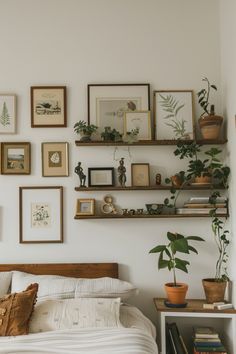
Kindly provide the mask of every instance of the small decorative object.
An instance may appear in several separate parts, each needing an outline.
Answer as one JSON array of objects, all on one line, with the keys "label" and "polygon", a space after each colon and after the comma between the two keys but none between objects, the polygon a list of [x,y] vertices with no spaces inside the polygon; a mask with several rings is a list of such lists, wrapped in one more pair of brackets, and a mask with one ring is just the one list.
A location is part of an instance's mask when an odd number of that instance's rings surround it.
[{"label": "small decorative object", "polygon": [[88,84],[88,123],[98,125],[98,132],[101,133],[105,127],[109,126],[124,135],[124,113],[128,111],[145,110],[150,110],[150,84]]},{"label": "small decorative object", "polygon": [[31,88],[31,128],[44,127],[67,127],[66,106],[66,86],[36,86]]},{"label": "small decorative object", "polygon": [[133,215],[135,215],[135,209],[130,209],[128,213],[128,214],[132,216]]},{"label": "small decorative object", "polygon": [[126,208],[122,209],[122,215],[128,215],[128,210],[129,209]]},{"label": "small decorative object", "polygon": [[184,171],[180,171],[180,172],[172,176],[171,177],[170,179],[173,187],[178,188],[180,188],[184,182],[185,180],[185,173]]},{"label": "small decorative object", "polygon": [[125,134],[127,134],[127,132],[131,132],[137,130],[139,135],[138,136],[139,140],[151,140],[152,138],[151,123],[151,116],[150,111],[133,111],[131,112],[125,112]]},{"label": "small decorative object", "polygon": [[197,241],[204,241],[203,239],[197,236],[185,236],[179,233],[175,233],[167,232],[168,245],[159,245],[150,250],[149,253],[160,253],[158,263],[158,270],[166,268],[170,271],[173,271],[173,282],[165,284],[165,289],[167,294],[167,298],[170,303],[178,305],[181,304],[185,304],[185,300],[188,284],[178,283],[176,279],[176,269],[178,269],[188,273],[188,269],[187,268],[190,263],[187,261],[179,258],[176,255],[177,252],[188,254],[191,252],[198,254],[197,250],[188,244],[190,240]]},{"label": "small decorative object", "polygon": [[30,174],[31,170],[31,144],[28,142],[5,142],[1,144],[1,174],[17,175]]},{"label": "small decorative object", "polygon": [[104,131],[101,134],[102,139],[106,142],[106,141],[109,142],[109,141],[116,142],[122,141],[122,134],[121,134],[115,129],[111,129],[111,127],[107,126],[109,127],[104,127]]},{"label": "small decorative object", "polygon": [[107,214],[117,214],[117,211],[114,205],[113,204],[113,197],[110,195],[108,195],[104,197],[104,202],[101,206],[101,209],[102,213]]},{"label": "small decorative object", "polygon": [[122,186],[120,187],[125,187],[126,179],[126,169],[124,165],[124,158],[122,157],[119,162],[118,173],[118,178],[119,184]]},{"label": "small decorative object", "polygon": [[76,214],[76,215],[81,216],[83,215],[88,216],[93,216],[95,213],[95,199],[77,199]]},{"label": "small decorative object", "polygon": [[81,162],[78,162],[77,166],[75,167],[74,172],[79,176],[80,182],[80,187],[86,187],[85,184],[86,180],[86,176],[83,171],[83,168],[81,166]]},{"label": "small decorative object", "polygon": [[85,142],[91,141],[91,137],[92,133],[96,132],[97,128],[98,127],[92,124],[91,125],[81,120],[79,122],[75,123],[74,127],[74,131],[81,136],[80,141]]},{"label": "small decorative object", "polygon": [[203,89],[201,90],[197,93],[198,97],[198,101],[203,110],[203,112],[200,117],[198,122],[201,130],[201,133],[204,139],[217,139],[219,138],[221,126],[223,122],[223,117],[221,116],[215,115],[214,105],[209,103],[209,99],[210,95],[212,89],[216,91],[217,87],[214,85],[210,84],[209,80],[206,77],[201,80],[207,83],[207,89]]},{"label": "small decorative object", "polygon": [[161,185],[161,174],[159,173],[157,173],[155,178],[156,182],[156,185]]},{"label": "small decorative object", "polygon": [[151,185],[150,184],[150,179],[149,164],[147,163],[135,163],[131,164],[131,172],[132,186],[142,187]]},{"label": "small decorative object", "polygon": [[59,186],[54,186],[44,187],[39,186],[39,187],[19,187],[20,199],[20,243],[63,243],[63,187]]},{"label": "small decorative object", "polygon": [[193,108],[193,90],[171,90],[169,91],[154,91],[154,110],[155,124],[156,130],[155,135],[157,140],[193,140],[195,137],[194,127]]},{"label": "small decorative object", "polygon": [[16,117],[16,95],[12,94],[0,94],[0,134],[12,134],[16,132],[16,121],[15,123]]},{"label": "small decorative object", "polygon": [[69,144],[67,142],[51,143],[47,143],[49,142],[45,143],[42,143],[42,176],[45,177],[65,177],[69,175],[68,151]]},{"label": "small decorative object", "polygon": [[143,208],[140,208],[139,210],[138,208],[136,214],[139,215],[143,215]]},{"label": "small decorative object", "polygon": [[161,214],[163,208],[163,204],[146,204],[146,207],[149,215],[157,215]]},{"label": "small decorative object", "polygon": [[131,144],[137,142],[138,140],[139,129],[137,128],[136,128],[132,130],[127,132],[126,133],[124,136],[124,142],[129,143],[127,144]]},{"label": "small decorative object", "polygon": [[88,181],[89,187],[113,187],[114,185],[114,168],[110,167],[104,167],[100,168],[88,168]]}]

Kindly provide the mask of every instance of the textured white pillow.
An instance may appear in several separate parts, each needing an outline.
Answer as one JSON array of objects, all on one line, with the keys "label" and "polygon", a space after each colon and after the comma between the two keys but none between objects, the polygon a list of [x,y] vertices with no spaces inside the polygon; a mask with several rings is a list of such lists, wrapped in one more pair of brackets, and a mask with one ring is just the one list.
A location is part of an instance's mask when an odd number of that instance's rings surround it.
[{"label": "textured white pillow", "polygon": [[38,297],[37,295],[38,301],[50,299],[58,299],[86,297],[121,297],[122,299],[126,299],[131,296],[136,294],[137,290],[131,283],[117,279],[107,277],[92,279],[74,278],[50,275],[34,275],[22,272],[14,271],[12,278],[12,292],[18,292],[22,291],[30,284],[36,282],[39,284]]},{"label": "textured white pillow", "polygon": [[122,327],[119,319],[120,309],[120,298],[79,298],[77,299],[55,300],[49,300],[38,303],[35,307],[30,323],[30,333],[34,333],[66,329],[90,328],[105,327]]},{"label": "textured white pillow", "polygon": [[8,293],[11,284],[12,276],[12,272],[0,272],[0,297],[2,297]]}]

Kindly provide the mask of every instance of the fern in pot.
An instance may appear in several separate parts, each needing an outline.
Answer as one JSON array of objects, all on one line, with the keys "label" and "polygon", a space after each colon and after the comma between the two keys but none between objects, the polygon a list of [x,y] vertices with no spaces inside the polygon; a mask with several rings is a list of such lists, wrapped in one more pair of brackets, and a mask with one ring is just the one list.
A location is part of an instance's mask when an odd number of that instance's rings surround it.
[{"label": "fern in pot", "polygon": [[201,237],[195,236],[185,236],[181,234],[177,233],[167,232],[168,243],[164,245],[158,245],[151,249],[148,253],[159,253],[158,266],[158,270],[166,268],[173,273],[173,282],[167,283],[165,285],[165,289],[167,296],[168,302],[174,305],[185,305],[185,299],[188,288],[188,284],[177,282],[176,273],[177,269],[182,271],[188,273],[188,267],[190,264],[190,262],[184,259],[178,258],[178,253],[187,254],[193,253],[198,254],[197,250],[192,246],[190,245],[189,241],[204,241]]}]

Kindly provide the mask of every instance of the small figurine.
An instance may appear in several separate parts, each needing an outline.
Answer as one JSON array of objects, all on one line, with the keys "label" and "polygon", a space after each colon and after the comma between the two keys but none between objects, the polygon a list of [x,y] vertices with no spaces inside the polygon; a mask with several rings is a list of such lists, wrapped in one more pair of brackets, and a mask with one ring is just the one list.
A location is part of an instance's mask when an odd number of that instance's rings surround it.
[{"label": "small figurine", "polygon": [[161,185],[161,175],[162,174],[158,173],[156,175],[156,185]]},{"label": "small figurine", "polygon": [[126,169],[124,165],[124,158],[122,157],[119,162],[118,171],[118,175],[119,173],[118,177],[119,185],[120,183],[121,187],[125,187],[126,179]]},{"label": "small figurine", "polygon": [[83,172],[83,168],[81,166],[81,162],[78,162],[78,165],[75,167],[74,172],[79,176],[80,182],[80,187],[86,187],[85,184],[86,179],[86,175]]}]

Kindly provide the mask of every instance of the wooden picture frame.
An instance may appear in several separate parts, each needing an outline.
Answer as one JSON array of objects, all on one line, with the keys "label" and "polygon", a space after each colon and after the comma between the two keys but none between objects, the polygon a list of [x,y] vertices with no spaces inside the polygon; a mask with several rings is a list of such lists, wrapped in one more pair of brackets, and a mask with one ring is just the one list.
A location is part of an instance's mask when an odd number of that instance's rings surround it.
[{"label": "wooden picture frame", "polygon": [[69,144],[66,142],[45,142],[41,144],[42,160],[42,176],[45,177],[68,177],[69,175],[69,157],[68,153],[69,149]]},{"label": "wooden picture frame", "polygon": [[28,142],[5,142],[1,144],[1,174],[12,175],[27,175],[31,173],[31,144]]},{"label": "wooden picture frame", "polygon": [[89,124],[95,124],[98,128],[97,133],[100,134],[103,132],[105,127],[109,126],[113,129],[115,129],[121,133],[119,134],[124,134],[124,113],[127,111],[146,110],[150,110],[150,84],[140,83],[136,84],[88,84],[88,120]]},{"label": "wooden picture frame", "polygon": [[124,121],[124,133],[130,132],[133,130],[138,129],[139,131],[137,138],[139,140],[152,140],[151,116],[151,112],[147,110],[148,111],[143,111],[125,112]]},{"label": "wooden picture frame", "polygon": [[35,186],[33,187],[19,187],[19,208],[20,232],[19,243],[63,243],[63,186]]},{"label": "wooden picture frame", "polygon": [[88,215],[92,216],[95,215],[95,199],[77,199],[76,211],[76,215]]},{"label": "wooden picture frame", "polygon": [[100,167],[98,168],[88,168],[88,186],[91,187],[114,187],[115,183],[114,174],[114,168],[110,167]]},{"label": "wooden picture frame", "polygon": [[195,127],[193,109],[193,90],[161,90],[159,91],[154,91],[154,113],[155,135],[155,140],[169,140],[176,141],[180,140],[191,141],[195,139]]},{"label": "wooden picture frame", "polygon": [[150,167],[149,163],[132,163],[131,166],[131,174],[132,186],[139,187],[151,186],[150,185]]},{"label": "wooden picture frame", "polygon": [[55,127],[67,127],[66,97],[66,86],[31,86],[31,128],[38,128],[42,127],[46,128]]},{"label": "wooden picture frame", "polygon": [[16,132],[16,95],[14,94],[10,94],[0,93],[0,134],[15,134]]}]

